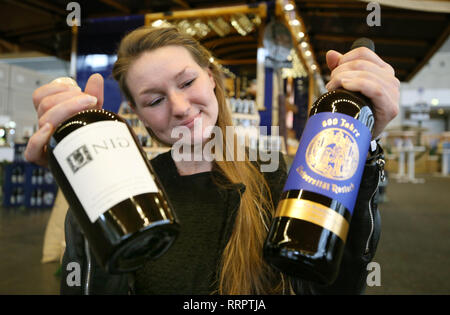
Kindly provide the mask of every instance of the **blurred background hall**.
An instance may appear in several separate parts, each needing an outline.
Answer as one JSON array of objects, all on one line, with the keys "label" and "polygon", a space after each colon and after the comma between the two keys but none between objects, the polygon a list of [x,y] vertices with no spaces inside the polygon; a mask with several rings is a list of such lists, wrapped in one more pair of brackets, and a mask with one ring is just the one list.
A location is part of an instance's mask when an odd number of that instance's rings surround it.
[{"label": "blurred background hall", "polygon": [[[218,0],[167,0],[163,1],[95,0],[74,2],[59,0],[0,0],[0,176],[1,190],[0,223],[0,294],[58,294],[61,279],[60,260],[65,247],[63,225],[67,204],[61,194],[50,171],[24,160],[23,151],[29,138],[38,126],[31,95],[36,88],[61,76],[72,76],[82,88],[90,74],[97,72],[105,76],[105,108],[123,116],[134,129],[149,159],[170,149],[153,141],[126,103],[110,75],[118,42],[125,33],[144,24],[156,26],[174,25],[195,37],[212,52],[214,62],[222,68],[225,77],[227,97],[234,124],[247,139],[250,146],[261,147],[275,146],[284,153],[289,164],[295,155],[311,104],[323,93],[330,74],[325,61],[325,54],[330,48],[344,53],[355,39],[364,36],[374,39],[378,55],[393,66],[401,84],[400,113],[385,129],[380,141],[385,151],[387,180],[380,186],[378,195],[382,224],[382,233],[375,259],[380,268],[379,284],[367,287],[366,294],[450,294],[450,170],[450,5],[449,1],[381,0],[377,1],[285,0],[270,1]],[[258,134],[261,127],[280,126],[281,136]],[[274,41],[270,34],[285,36],[287,42],[281,43]]]}]

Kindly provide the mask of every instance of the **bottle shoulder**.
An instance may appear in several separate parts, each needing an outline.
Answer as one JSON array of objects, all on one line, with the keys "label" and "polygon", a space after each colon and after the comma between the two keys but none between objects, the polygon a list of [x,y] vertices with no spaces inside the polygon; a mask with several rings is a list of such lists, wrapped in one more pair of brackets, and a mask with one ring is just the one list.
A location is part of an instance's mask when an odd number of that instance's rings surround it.
[{"label": "bottle shoulder", "polygon": [[320,96],[314,103],[311,108],[310,116],[316,114],[323,112],[335,112],[349,115],[356,118],[362,112],[366,112],[371,111],[372,105],[370,100],[366,97],[360,93],[356,92],[349,91],[344,89],[335,89],[337,90],[330,91]]},{"label": "bottle shoulder", "polygon": [[53,138],[61,139],[63,138],[72,132],[78,129],[91,124],[104,121],[116,121],[122,123],[126,123],[125,120],[118,115],[112,112],[106,110],[100,109],[89,109],[77,113],[67,119],[58,126],[53,134]]}]

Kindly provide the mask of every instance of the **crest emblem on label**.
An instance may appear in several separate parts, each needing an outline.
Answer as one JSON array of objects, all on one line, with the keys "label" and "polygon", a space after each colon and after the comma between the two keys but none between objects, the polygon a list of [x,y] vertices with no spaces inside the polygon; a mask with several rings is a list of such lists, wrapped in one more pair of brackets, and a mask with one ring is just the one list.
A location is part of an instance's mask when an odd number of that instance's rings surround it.
[{"label": "crest emblem on label", "polygon": [[66,159],[73,173],[75,173],[84,166],[93,160],[93,159],[86,145],[82,145],[82,146],[78,148],[69,155]]},{"label": "crest emblem on label", "polygon": [[359,152],[358,145],[352,134],[343,129],[337,128],[329,128],[321,131],[311,140],[306,150],[305,160],[309,168],[316,173],[324,177],[335,180],[346,180],[352,177],[355,173],[358,167],[359,157]]}]

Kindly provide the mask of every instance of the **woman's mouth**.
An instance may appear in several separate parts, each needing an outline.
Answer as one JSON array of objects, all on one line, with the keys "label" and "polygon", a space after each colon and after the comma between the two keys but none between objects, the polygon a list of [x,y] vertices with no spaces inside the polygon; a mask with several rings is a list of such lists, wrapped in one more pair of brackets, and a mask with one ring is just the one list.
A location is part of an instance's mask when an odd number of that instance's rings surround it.
[{"label": "woman's mouth", "polygon": [[180,123],[180,126],[185,126],[189,128],[192,128],[194,126],[195,122],[196,119],[200,119],[201,117],[201,112],[198,113],[198,114],[192,117],[187,119]]}]

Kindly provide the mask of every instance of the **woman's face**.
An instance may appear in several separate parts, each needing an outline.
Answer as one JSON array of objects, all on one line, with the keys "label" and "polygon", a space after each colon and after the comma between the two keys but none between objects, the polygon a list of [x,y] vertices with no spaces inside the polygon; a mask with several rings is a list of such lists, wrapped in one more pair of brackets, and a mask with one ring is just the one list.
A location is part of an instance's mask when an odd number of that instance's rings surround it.
[{"label": "woman's face", "polygon": [[189,127],[192,135],[190,141],[199,141],[199,138],[194,139],[194,119],[196,124],[201,123],[201,140],[205,141],[208,136],[204,134],[204,129],[209,126],[215,126],[218,115],[218,103],[214,92],[215,84],[211,71],[201,67],[196,63],[187,49],[179,46],[166,46],[143,54],[131,65],[126,78],[127,85],[136,105],[135,111],[146,127],[151,129],[158,139],[173,145],[181,136],[175,139],[171,137],[172,129],[181,126]]}]

